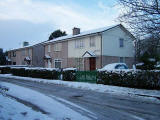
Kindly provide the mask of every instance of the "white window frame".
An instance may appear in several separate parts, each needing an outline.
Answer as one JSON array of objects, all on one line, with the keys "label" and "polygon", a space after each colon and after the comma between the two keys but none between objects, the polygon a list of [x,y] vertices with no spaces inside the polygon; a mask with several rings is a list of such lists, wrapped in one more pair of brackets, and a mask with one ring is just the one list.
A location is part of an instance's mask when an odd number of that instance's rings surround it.
[{"label": "white window frame", "polygon": [[[119,57],[119,63],[125,63],[125,57]],[[121,62],[121,60],[122,60],[122,61]]]},{"label": "white window frame", "polygon": [[51,45],[49,43],[48,48],[48,52],[51,52]]},{"label": "white window frame", "polygon": [[96,44],[95,43],[96,41],[95,36],[91,36],[90,39],[90,47],[95,47]]},{"label": "white window frame", "polygon": [[80,40],[75,40],[75,48],[80,48],[78,49],[84,48],[84,40],[82,39],[78,39]]},{"label": "white window frame", "polygon": [[62,59],[54,59],[54,66],[56,69],[56,64],[57,60],[59,62],[61,62],[61,64],[60,68],[62,68]]},{"label": "white window frame", "polygon": [[80,44],[80,48],[84,48],[84,40],[82,39],[80,39],[80,43],[78,44]]},{"label": "white window frame", "polygon": [[119,47],[122,48],[124,47],[124,40],[125,39],[121,38],[119,40]]},{"label": "white window frame", "polygon": [[55,43],[54,46],[54,51],[61,51],[62,47],[62,43]]},{"label": "white window frame", "polygon": [[79,40],[75,40],[75,48],[79,48]]}]

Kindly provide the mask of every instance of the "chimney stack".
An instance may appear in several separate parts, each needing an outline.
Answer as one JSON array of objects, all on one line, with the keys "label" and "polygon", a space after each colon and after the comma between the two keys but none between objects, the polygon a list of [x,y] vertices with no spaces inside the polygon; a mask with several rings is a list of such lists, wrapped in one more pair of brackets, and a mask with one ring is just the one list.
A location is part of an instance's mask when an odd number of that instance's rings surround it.
[{"label": "chimney stack", "polygon": [[77,35],[80,34],[80,28],[73,27],[75,28],[71,29],[73,30],[73,35]]}]

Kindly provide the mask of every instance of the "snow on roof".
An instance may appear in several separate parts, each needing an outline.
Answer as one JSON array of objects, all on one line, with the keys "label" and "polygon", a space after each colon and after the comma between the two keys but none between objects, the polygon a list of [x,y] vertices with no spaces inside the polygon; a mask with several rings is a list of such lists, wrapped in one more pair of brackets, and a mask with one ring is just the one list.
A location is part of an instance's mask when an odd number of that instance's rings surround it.
[{"label": "snow on roof", "polygon": [[33,47],[35,45],[41,44],[45,44],[58,41],[63,40],[74,38],[86,35],[93,34],[106,31],[107,30],[117,26],[121,24],[117,24],[115,25],[109,26],[97,29],[86,31],[79,33],[81,34],[75,35],[69,35],[56,38],[49,41],[50,40],[45,41],[30,45],[18,48],[14,48],[7,51],[10,51],[17,50],[26,48]]},{"label": "snow on roof", "polygon": [[48,55],[46,55],[45,54],[44,59],[50,59],[52,58]]},{"label": "snow on roof", "polygon": [[[22,47],[14,48],[7,51],[12,51],[16,50],[23,49],[35,46],[40,44],[44,44],[42,43],[46,42],[46,40],[42,42],[40,42],[26,46]],[[48,40],[47,39],[47,41],[48,41]]]},{"label": "snow on roof", "polygon": [[31,60],[28,56],[24,58],[24,60],[29,61]]},{"label": "snow on roof", "polygon": [[34,45],[30,45],[26,46],[17,48],[14,48],[7,51],[12,51],[20,49],[28,48],[33,46]]},{"label": "snow on roof", "polygon": [[49,41],[44,42],[44,44],[45,44],[58,41],[63,40],[74,38],[86,35],[93,34],[106,31],[107,30],[117,26],[121,24],[117,24],[115,25],[109,26],[102,28],[91,30],[83,32],[79,33],[81,34],[73,35],[69,35],[56,38]]},{"label": "snow on roof", "polygon": [[109,64],[105,66],[101,69],[98,70],[100,71],[113,70],[115,70],[115,67],[118,65],[123,65],[128,66],[124,63],[112,63],[110,64]]},{"label": "snow on roof", "polygon": [[82,57],[96,57],[96,54],[95,53],[90,51],[86,51],[83,55]]}]

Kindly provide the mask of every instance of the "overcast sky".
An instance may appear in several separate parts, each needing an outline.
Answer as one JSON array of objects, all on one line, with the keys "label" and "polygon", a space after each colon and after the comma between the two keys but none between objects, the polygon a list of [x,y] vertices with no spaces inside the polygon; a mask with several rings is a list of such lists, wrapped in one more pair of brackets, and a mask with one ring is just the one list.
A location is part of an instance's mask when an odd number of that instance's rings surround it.
[{"label": "overcast sky", "polygon": [[118,23],[117,18],[119,14],[119,10],[117,6],[116,0],[0,0],[0,48],[7,50],[19,47],[23,47],[22,46],[23,41],[27,41],[31,44],[37,43],[48,39],[50,33],[57,29],[66,30],[67,34],[71,34],[72,28],[75,27],[80,27],[82,31],[103,27],[111,25]]}]

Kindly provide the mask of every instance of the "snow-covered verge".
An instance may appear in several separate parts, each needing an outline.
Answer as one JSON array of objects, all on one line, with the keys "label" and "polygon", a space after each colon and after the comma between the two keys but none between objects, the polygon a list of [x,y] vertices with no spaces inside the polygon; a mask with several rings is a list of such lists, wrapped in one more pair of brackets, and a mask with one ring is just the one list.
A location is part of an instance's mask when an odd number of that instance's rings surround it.
[{"label": "snow-covered verge", "polygon": [[47,115],[43,114],[40,112],[35,111],[28,107],[23,104],[20,103],[15,100],[8,97],[4,96],[0,94],[0,120],[54,120],[50,118]]},{"label": "snow-covered verge", "polygon": [[135,97],[140,96],[144,98],[145,96],[145,98],[159,103],[160,101],[156,98],[160,98],[160,90],[151,90],[139,89],[123,87],[114,86],[98,84],[87,83],[75,82],[67,81],[57,80],[53,80],[41,79],[25,77],[13,76],[11,74],[7,74],[3,75],[0,74],[0,77],[11,78],[21,80],[33,81],[38,82],[49,84],[54,84],[63,85],[68,87],[81,89],[86,90],[90,90],[98,92],[114,94],[118,95],[122,95]]},{"label": "snow-covered verge", "polygon": [[[47,112],[49,117],[53,119],[51,120],[90,120],[89,118],[84,116],[77,112],[67,107],[59,102],[48,96],[44,95],[40,93],[27,88],[21,87],[13,84],[2,82],[0,82],[1,86],[4,86],[10,89],[9,90],[7,93],[7,95],[10,95],[25,101],[33,104],[37,106],[46,112]],[[18,118],[17,120],[19,120]],[[45,120],[44,118],[43,120]]]}]

